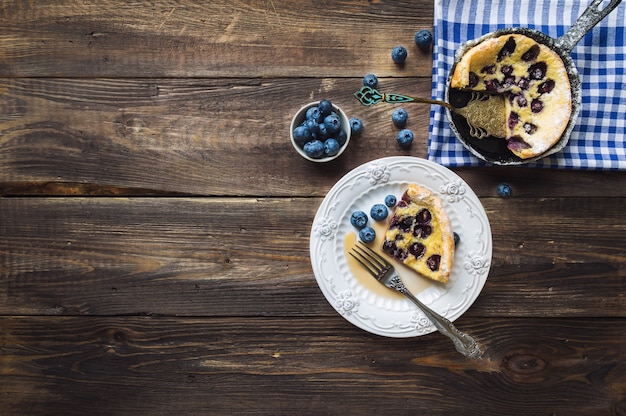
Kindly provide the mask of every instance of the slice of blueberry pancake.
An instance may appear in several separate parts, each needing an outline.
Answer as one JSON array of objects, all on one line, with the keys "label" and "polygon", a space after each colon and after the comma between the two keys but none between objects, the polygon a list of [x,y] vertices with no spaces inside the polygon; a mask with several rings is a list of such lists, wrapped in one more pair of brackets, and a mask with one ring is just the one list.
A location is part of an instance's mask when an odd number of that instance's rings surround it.
[{"label": "slice of blueberry pancake", "polygon": [[476,90],[505,95],[508,148],[515,154],[523,159],[534,157],[543,153],[559,141],[568,123],[571,113],[571,89],[567,72],[563,61],[552,49],[526,36],[519,34],[508,34],[484,40],[465,52],[455,67],[450,84],[451,88]]},{"label": "slice of blueberry pancake", "polygon": [[440,199],[429,190],[415,184],[410,184],[395,208],[387,227],[384,237],[382,251],[427,278],[444,283],[448,282],[454,254],[454,236],[450,222]]}]

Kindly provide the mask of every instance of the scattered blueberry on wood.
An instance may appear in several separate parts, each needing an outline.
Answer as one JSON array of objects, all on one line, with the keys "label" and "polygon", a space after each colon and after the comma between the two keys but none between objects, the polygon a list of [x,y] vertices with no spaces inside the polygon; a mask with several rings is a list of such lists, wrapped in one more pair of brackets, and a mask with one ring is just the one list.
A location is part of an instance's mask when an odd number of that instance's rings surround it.
[{"label": "scattered blueberry on wood", "polygon": [[400,128],[404,128],[406,125],[408,119],[408,115],[407,111],[403,108],[396,108],[393,112],[391,117],[393,122],[396,127]]},{"label": "scattered blueberry on wood", "polygon": [[502,183],[497,186],[497,192],[498,196],[503,197],[508,197],[511,195],[512,191],[510,185],[506,184],[507,183]]},{"label": "scattered blueberry on wood", "polygon": [[431,32],[428,30],[419,30],[415,35],[415,42],[419,49],[426,51],[431,47],[433,41],[433,37]]},{"label": "scattered blueberry on wood", "polygon": [[407,49],[403,46],[397,46],[393,48],[391,55],[392,56],[392,60],[397,64],[402,64],[406,61],[408,54],[408,53]]},{"label": "scattered blueberry on wood", "polygon": [[361,133],[363,129],[363,123],[359,118],[355,117],[354,117],[349,120],[349,121],[352,134],[357,135]]},{"label": "scattered blueberry on wood", "polygon": [[409,129],[402,129],[397,135],[397,140],[398,144],[402,149],[406,149],[410,148],[412,143],[414,139],[414,133]]},{"label": "scattered blueberry on wood", "polygon": [[377,88],[378,86],[378,79],[376,75],[374,74],[368,74],[364,76],[363,81],[363,85],[366,86],[373,88]]}]

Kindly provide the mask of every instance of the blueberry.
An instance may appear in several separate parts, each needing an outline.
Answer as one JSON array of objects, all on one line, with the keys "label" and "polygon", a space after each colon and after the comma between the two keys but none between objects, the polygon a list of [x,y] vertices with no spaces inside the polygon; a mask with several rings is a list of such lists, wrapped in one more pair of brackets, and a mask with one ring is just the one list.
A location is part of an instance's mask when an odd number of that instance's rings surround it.
[{"label": "blueberry", "polygon": [[306,119],[311,119],[318,123],[322,120],[322,116],[318,106],[314,106],[309,108],[306,112]]},{"label": "blueberry", "polygon": [[408,55],[408,53],[405,47],[401,46],[397,46],[395,47],[394,47],[391,54],[393,61],[397,64],[403,64],[405,61]]},{"label": "blueberry", "polygon": [[535,44],[529,48],[522,56],[522,60],[527,62],[532,61],[534,61],[538,56],[540,52],[540,50],[539,45]]},{"label": "blueberry", "polygon": [[426,261],[428,268],[432,271],[436,271],[438,270],[440,266],[441,256],[437,254],[434,254],[429,257]]},{"label": "blueberry", "polygon": [[318,132],[318,123],[313,119],[306,119],[303,123],[303,125],[307,127],[311,133],[312,135],[316,135]]},{"label": "blueberry", "polygon": [[372,74],[367,74],[363,79],[363,85],[373,88],[377,88],[378,86],[378,79],[376,75]]},{"label": "blueberry", "polygon": [[326,117],[328,115],[332,112],[332,104],[330,100],[324,99],[323,101],[322,99],[318,105],[318,108],[320,112],[322,117]]},{"label": "blueberry", "polygon": [[555,85],[555,81],[550,79],[538,86],[538,91],[540,94],[549,93],[554,89]]},{"label": "blueberry", "polygon": [[299,125],[301,126],[296,127],[293,132],[293,137],[297,145],[301,147],[308,141],[311,140],[312,136],[310,129],[308,128],[304,125]]},{"label": "blueberry", "polygon": [[324,143],[319,140],[312,140],[304,145],[303,149],[305,153],[308,157],[315,158],[320,158],[324,153]]},{"label": "blueberry", "polygon": [[459,244],[460,240],[460,235],[455,232],[453,232],[454,242],[455,247]]},{"label": "blueberry", "polygon": [[398,108],[393,111],[391,118],[395,126],[399,128],[403,128],[406,125],[408,117],[408,114],[406,110],[402,108]]},{"label": "blueberry", "polygon": [[317,139],[322,140],[324,140],[330,136],[330,135],[325,124],[324,123],[320,123],[317,127],[317,131],[316,135]]},{"label": "blueberry", "polygon": [[387,195],[384,201],[386,206],[391,208],[395,206],[397,202],[397,200],[396,196],[392,195]]},{"label": "blueberry", "polygon": [[324,143],[324,152],[326,156],[334,156],[339,152],[340,146],[336,139],[332,138],[328,138]]},{"label": "blueberry", "polygon": [[536,80],[540,80],[544,78],[547,71],[547,64],[544,62],[539,62],[530,66],[529,71],[529,78],[532,79]]},{"label": "blueberry", "polygon": [[386,205],[382,204],[376,204],[371,207],[370,214],[370,216],[376,221],[381,221],[387,218],[388,214],[388,210]]},{"label": "blueberry", "polygon": [[511,36],[506,42],[502,48],[498,53],[497,57],[497,61],[499,62],[506,57],[512,55],[512,54],[515,50],[517,45],[515,39]]},{"label": "blueberry", "polygon": [[519,114],[513,111],[511,111],[508,118],[508,126],[511,130],[516,126],[519,121]]},{"label": "blueberry", "polygon": [[363,125],[362,121],[358,118],[354,117],[349,120],[349,121],[352,134],[353,134],[357,135],[361,133],[363,129]]},{"label": "blueberry", "polygon": [[415,35],[415,42],[418,47],[422,50],[425,51],[429,49],[430,48],[433,41],[433,37],[431,32],[427,30],[419,30]]},{"label": "blueberry", "polygon": [[498,196],[503,197],[507,197],[511,195],[511,189],[510,185],[504,183],[497,185],[497,192]]},{"label": "blueberry", "polygon": [[340,146],[342,146],[346,143],[347,139],[347,135],[346,131],[342,128],[342,129],[338,131],[335,137],[339,145]]},{"label": "blueberry", "polygon": [[376,233],[374,229],[366,226],[367,227],[365,227],[359,231],[359,238],[365,243],[370,243],[374,241],[376,237]]},{"label": "blueberry", "polygon": [[523,127],[526,133],[529,134],[534,134],[536,131],[537,130],[537,126],[531,123],[524,123]]},{"label": "blueberry", "polygon": [[415,242],[408,247],[408,252],[417,258],[421,258],[424,254],[426,251],[426,246],[423,244],[419,242]]},{"label": "blueberry", "polygon": [[362,211],[358,210],[360,211],[354,211],[351,215],[350,221],[352,225],[358,229],[362,229],[367,225],[368,221],[368,217],[366,213]]},{"label": "blueberry", "polygon": [[404,149],[408,149],[411,145],[413,141],[414,137],[414,135],[412,131],[408,129],[404,129],[397,133],[397,141],[400,147]]},{"label": "blueberry", "polygon": [[324,120],[324,125],[329,135],[332,135],[336,133],[341,127],[341,121],[339,117],[336,113],[333,112],[325,117]]}]

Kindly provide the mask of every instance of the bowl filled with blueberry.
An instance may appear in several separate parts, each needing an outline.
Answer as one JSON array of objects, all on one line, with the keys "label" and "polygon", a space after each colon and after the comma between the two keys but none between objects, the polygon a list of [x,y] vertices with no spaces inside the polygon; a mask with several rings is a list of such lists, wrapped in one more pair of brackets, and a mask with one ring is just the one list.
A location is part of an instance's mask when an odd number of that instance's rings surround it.
[{"label": "bowl filled with blueberry", "polygon": [[348,146],[353,129],[352,124],[358,130],[358,119],[351,120],[342,109],[327,99],[309,103],[300,108],[292,119],[290,130],[291,141],[296,151],[304,158],[313,162],[327,162],[335,159],[341,155]]}]

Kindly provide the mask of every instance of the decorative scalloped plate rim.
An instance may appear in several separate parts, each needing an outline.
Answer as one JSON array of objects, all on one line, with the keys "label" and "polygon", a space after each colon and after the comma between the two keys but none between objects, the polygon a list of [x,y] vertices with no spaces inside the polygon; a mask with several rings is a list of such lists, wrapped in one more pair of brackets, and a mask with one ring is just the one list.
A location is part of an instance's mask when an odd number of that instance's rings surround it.
[{"label": "decorative scalloped plate rim", "polygon": [[344,252],[345,234],[356,231],[350,223],[350,214],[356,210],[368,211],[374,203],[381,203],[389,193],[400,197],[409,183],[416,183],[431,190],[441,198],[454,230],[462,238],[455,252],[453,267],[448,284],[444,286],[434,283],[415,295],[435,311],[453,321],[466,312],[480,294],[488,276],[492,257],[492,239],[490,225],[484,208],[471,188],[454,172],[436,163],[416,157],[394,156],[368,162],[350,171],[331,188],[318,209],[312,227],[310,239],[310,255],[315,278],[323,294],[334,309],[349,322],[362,329],[377,335],[399,338],[419,336],[436,331],[435,327],[408,299],[393,297],[387,298],[373,292],[361,284],[350,272]]}]

